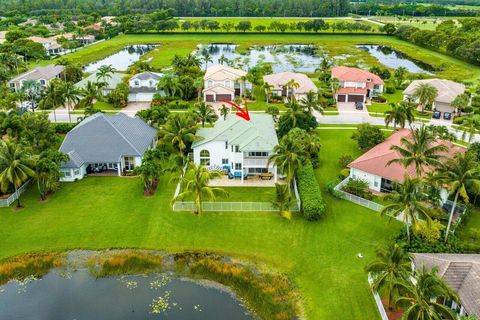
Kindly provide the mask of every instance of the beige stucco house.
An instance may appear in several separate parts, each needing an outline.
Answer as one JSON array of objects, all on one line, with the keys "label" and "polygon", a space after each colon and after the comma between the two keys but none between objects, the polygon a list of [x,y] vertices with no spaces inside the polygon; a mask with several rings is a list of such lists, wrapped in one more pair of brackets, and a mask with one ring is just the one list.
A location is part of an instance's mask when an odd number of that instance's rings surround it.
[{"label": "beige stucco house", "polygon": [[248,72],[223,65],[217,64],[207,69],[204,79],[204,88],[203,93],[204,101],[209,102],[219,102],[223,100],[227,100],[230,101],[236,98],[245,96],[246,90],[252,90],[252,84],[247,81],[243,81],[242,78],[246,76]]},{"label": "beige stucco house", "polygon": [[[288,72],[283,72],[264,76],[263,79],[264,81],[272,86],[272,96],[285,97],[285,98],[294,96],[296,100],[300,100],[304,98],[308,92],[312,91],[317,93],[318,89],[311,79],[304,74],[300,73]],[[288,83],[292,81],[299,86],[287,86]]]}]

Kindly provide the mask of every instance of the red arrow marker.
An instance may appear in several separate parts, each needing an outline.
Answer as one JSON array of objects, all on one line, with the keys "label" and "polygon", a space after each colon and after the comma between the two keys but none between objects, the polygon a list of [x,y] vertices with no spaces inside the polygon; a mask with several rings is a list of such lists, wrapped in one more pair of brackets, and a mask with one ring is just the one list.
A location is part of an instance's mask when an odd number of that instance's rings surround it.
[{"label": "red arrow marker", "polygon": [[248,110],[247,102],[244,98],[244,101],[245,109],[243,109],[238,105],[230,101],[225,100],[222,102],[225,102],[229,104],[237,109],[236,115],[246,120],[246,121],[250,121],[250,118]]}]

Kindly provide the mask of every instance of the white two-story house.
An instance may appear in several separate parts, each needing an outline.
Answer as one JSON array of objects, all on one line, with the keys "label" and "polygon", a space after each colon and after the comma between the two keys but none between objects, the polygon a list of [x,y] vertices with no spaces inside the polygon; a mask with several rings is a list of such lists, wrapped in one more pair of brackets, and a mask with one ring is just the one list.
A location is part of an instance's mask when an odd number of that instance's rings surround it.
[{"label": "white two-story house", "polygon": [[228,171],[232,176],[243,180],[249,175],[253,176],[267,173],[271,173],[276,182],[277,176],[277,170],[275,165],[267,163],[269,156],[274,152],[274,148],[278,142],[273,119],[270,115],[264,114],[250,114],[251,119],[248,121],[234,114],[229,114],[226,119],[217,121],[213,128],[202,128],[198,130],[197,135],[202,138],[194,142],[192,146],[194,162],[198,165],[203,165],[213,170],[219,170]]},{"label": "white two-story house", "polygon": [[134,75],[129,81],[130,92],[128,98],[129,102],[151,102],[155,94],[158,90],[157,89],[159,81],[164,74],[147,71]]},{"label": "white two-story house", "polygon": [[252,84],[246,80],[242,80],[247,74],[245,71],[227,66],[218,64],[208,68],[204,77],[204,88],[203,93],[204,101],[209,102],[221,102],[222,100],[226,100],[230,101],[236,98],[245,96],[247,90],[252,90]]},{"label": "white two-story house", "polygon": [[335,100],[338,102],[367,102],[367,98],[371,98],[382,94],[384,86],[384,81],[379,76],[368,71],[356,68],[340,66],[332,67],[332,78],[339,80],[339,87],[335,94]]}]

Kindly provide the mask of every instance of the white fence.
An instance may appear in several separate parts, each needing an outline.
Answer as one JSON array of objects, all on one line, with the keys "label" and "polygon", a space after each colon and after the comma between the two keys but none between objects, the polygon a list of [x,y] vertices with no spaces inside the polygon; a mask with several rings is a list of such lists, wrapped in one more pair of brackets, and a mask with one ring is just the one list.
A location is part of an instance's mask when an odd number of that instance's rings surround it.
[{"label": "white fence", "polygon": [[[202,210],[206,212],[211,211],[209,212],[219,211],[217,212],[226,211],[258,211],[271,212],[278,211],[278,208],[275,208],[271,203],[267,202],[202,202]],[[173,205],[173,211],[192,211],[195,209],[195,205],[193,201],[176,201]],[[290,210],[294,212],[299,212],[298,207],[296,203],[291,206]]]},{"label": "white fence", "polygon": [[18,199],[25,190],[27,186],[29,183],[29,181],[27,181],[15,192],[11,194],[8,198],[4,199],[0,199],[0,207],[7,207],[9,206]]},{"label": "white fence", "polygon": [[340,189],[348,182],[348,180],[351,178],[347,177],[334,188],[336,192],[339,192],[342,196],[343,199],[347,200],[362,206],[373,210],[378,212],[382,210],[384,206],[375,202],[362,198],[352,194],[346,192]]},{"label": "white fence", "polygon": [[[382,319],[383,320],[389,320],[389,319],[386,312],[380,297],[378,293],[371,288],[371,291],[374,297],[375,303],[376,301],[377,308],[379,312]],[[369,273],[368,278],[368,283],[370,284],[370,288],[373,282],[373,280]]]}]

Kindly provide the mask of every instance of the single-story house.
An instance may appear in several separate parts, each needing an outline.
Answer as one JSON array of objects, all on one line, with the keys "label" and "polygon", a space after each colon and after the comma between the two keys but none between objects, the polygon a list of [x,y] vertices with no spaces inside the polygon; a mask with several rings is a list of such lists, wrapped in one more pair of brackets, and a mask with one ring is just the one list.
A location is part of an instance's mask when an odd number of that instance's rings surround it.
[{"label": "single-story house", "polygon": [[128,101],[133,102],[151,102],[155,94],[158,90],[157,88],[160,80],[164,74],[147,71],[134,75],[129,81],[130,92],[128,97]]},{"label": "single-story house", "polygon": [[61,168],[63,175],[60,181],[75,181],[83,178],[89,173],[109,171],[113,174],[120,175],[124,172],[129,172],[141,164],[144,153],[155,145],[157,129],[152,127],[139,118],[132,118],[123,113],[112,115],[98,113],[85,119],[70,131],[66,136],[60,148],[61,152],[69,156],[69,161],[62,163]]},{"label": "single-story house", "polygon": [[47,38],[35,36],[32,36],[28,38],[28,39],[36,43],[38,43],[42,44],[46,51],[48,55],[53,55],[60,54],[64,52],[64,50],[58,42],[56,37],[51,37]]},{"label": "single-story house", "polygon": [[[400,129],[394,133],[383,142],[374,147],[352,162],[347,166],[351,169],[349,177],[355,179],[361,179],[367,181],[370,189],[375,192],[390,192],[393,188],[393,182],[402,184],[406,175],[413,178],[417,176],[415,167],[413,164],[406,168],[402,164],[396,163],[388,164],[390,160],[401,158],[401,155],[396,151],[390,149],[394,145],[401,145],[401,138],[408,138],[411,134],[410,129]],[[445,145],[449,150],[443,155],[445,159],[452,158],[457,153],[464,153],[466,149],[455,145],[449,141],[441,140],[437,140],[437,144]],[[448,194],[446,190],[442,190],[441,195],[443,203],[447,200]],[[428,167],[424,170],[428,171]]]},{"label": "single-story house", "polygon": [[459,316],[473,316],[480,317],[480,254],[465,254],[421,253],[414,253],[414,269],[421,270],[424,266],[428,271],[437,266],[439,276],[444,279],[450,288],[458,293],[461,303],[458,304],[453,301],[442,301],[440,302],[456,311]]},{"label": "single-story house", "polygon": [[413,98],[416,88],[421,84],[427,83],[434,87],[438,90],[438,94],[432,106],[434,110],[442,112],[453,112],[455,111],[451,104],[456,97],[461,94],[465,93],[465,85],[450,80],[440,79],[426,79],[422,80],[416,80],[412,81],[408,87],[403,91],[404,100],[411,98]]},{"label": "single-story house", "polygon": [[335,94],[335,100],[338,102],[367,102],[367,98],[371,98],[382,94],[384,86],[384,81],[379,76],[368,71],[357,68],[341,66],[332,67],[331,76],[339,81],[339,87]]},{"label": "single-story house", "polygon": [[60,65],[49,65],[44,67],[37,67],[25,72],[14,78],[9,81],[9,86],[11,90],[16,92],[21,89],[25,81],[33,80],[38,82],[41,86],[46,87],[50,81],[56,78],[61,78],[61,75],[64,69],[64,67]]},{"label": "single-story house", "polygon": [[242,97],[245,96],[246,90],[251,90],[253,85],[249,82],[241,79],[247,75],[246,71],[219,64],[210,67],[207,70],[204,77],[204,88],[203,93],[204,101],[209,102],[219,102],[225,100],[231,101],[238,97]]},{"label": "single-story house", "polygon": [[86,88],[87,83],[90,82],[94,83],[101,82],[105,82],[107,86],[102,89],[105,95],[109,93],[114,90],[117,86],[117,85],[121,83],[123,78],[127,75],[126,74],[117,72],[116,72],[112,74],[111,73],[111,77],[107,77],[104,79],[98,79],[96,73],[92,74],[78,82],[75,85],[77,88],[82,89]]},{"label": "single-story house", "polygon": [[276,167],[272,164],[268,164],[268,158],[274,152],[274,148],[278,143],[274,122],[272,116],[265,114],[250,114],[251,119],[248,121],[234,114],[229,114],[225,120],[218,120],[212,128],[202,128],[198,130],[197,136],[203,138],[194,142],[192,146],[193,150],[193,157],[195,164],[202,165],[214,169],[224,170],[228,171],[236,177],[241,177],[242,181],[246,175],[258,175],[266,173],[272,173],[276,182],[277,176],[277,172]]},{"label": "single-story house", "polygon": [[[304,98],[308,92],[312,91],[314,92],[318,92],[318,88],[309,77],[304,74],[300,73],[288,72],[283,72],[279,73],[263,76],[264,81],[272,86],[271,92],[272,96],[288,98],[286,97],[295,97],[296,100],[300,100]],[[287,87],[287,83],[293,80],[299,86],[291,86]]]}]

